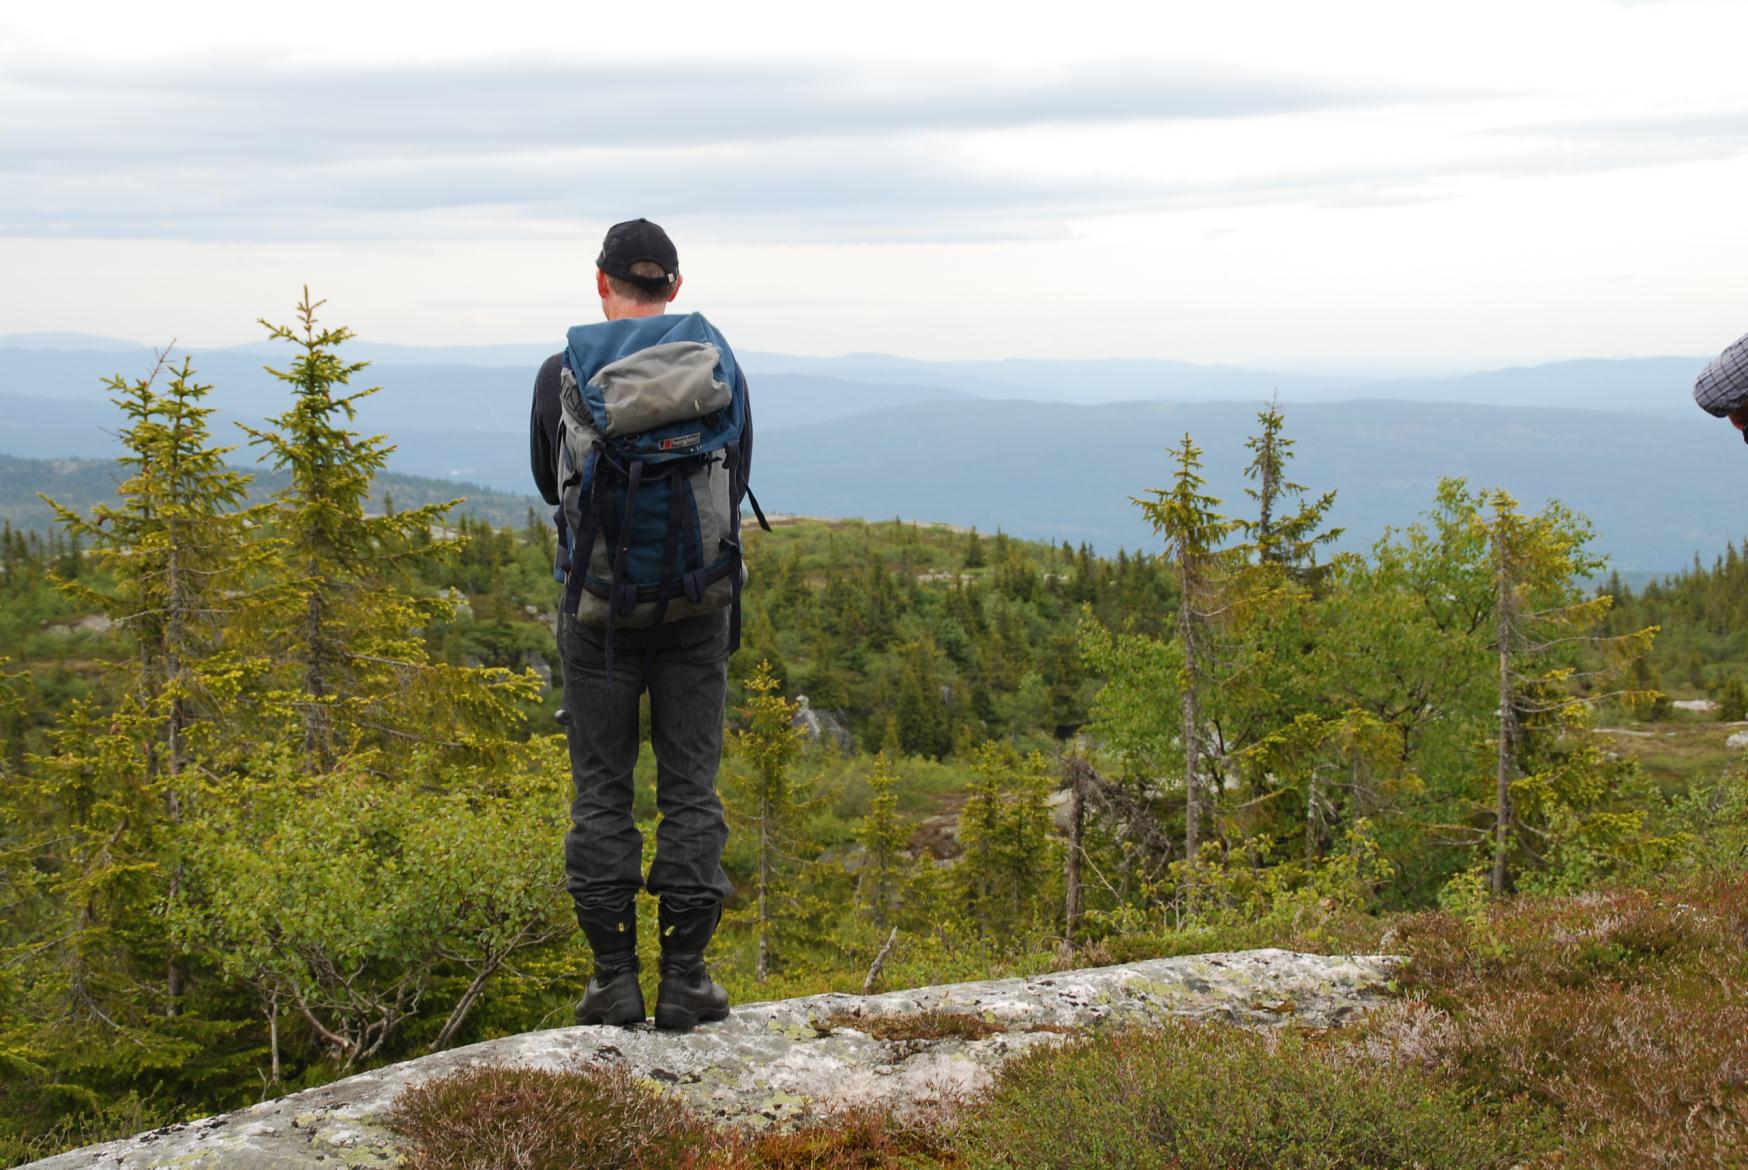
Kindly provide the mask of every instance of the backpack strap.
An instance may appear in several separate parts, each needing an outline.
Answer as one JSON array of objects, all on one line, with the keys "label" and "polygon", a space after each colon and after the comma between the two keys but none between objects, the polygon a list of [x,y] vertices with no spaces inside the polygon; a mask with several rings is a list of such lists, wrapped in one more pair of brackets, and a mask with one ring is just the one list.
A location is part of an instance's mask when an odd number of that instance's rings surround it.
[{"label": "backpack strap", "polygon": [[730,493],[732,521],[738,531],[740,505],[743,499],[750,503],[760,526],[767,532],[771,530],[767,520],[751,490],[744,473],[741,441],[736,439],[725,444],[724,451],[725,468],[730,476]]},{"label": "backpack strap", "polygon": [[684,503],[679,485],[685,482],[683,476],[670,474],[668,478],[669,494],[669,505],[655,613],[642,664],[643,676],[647,679],[652,675],[657,644],[665,637],[664,626],[667,610],[675,589],[676,556],[679,551],[684,523],[683,517]]},{"label": "backpack strap", "polygon": [[739,650],[741,642],[743,571],[742,553],[737,540],[734,546],[734,554],[730,572],[732,596],[730,611],[730,623],[728,652],[731,656]]},{"label": "backpack strap", "polygon": [[685,595],[690,602],[697,604],[701,601],[705,585],[705,561],[697,502],[690,476],[678,476],[678,482],[684,494],[685,505],[682,518],[685,523],[685,559],[692,567],[681,579]]},{"label": "backpack strap", "polygon": [[637,512],[637,494],[643,478],[644,464],[643,460],[633,460],[626,470],[628,484],[624,514],[615,551],[609,589],[608,615],[604,654],[609,687],[613,684],[614,635],[617,617],[630,614],[635,607],[637,589],[635,583],[625,580],[629,559],[629,548]]},{"label": "backpack strap", "polygon": [[556,582],[567,586],[566,593],[568,593],[568,578],[571,567],[571,535],[562,504],[553,509],[551,518],[556,530],[556,544],[553,571],[553,577]]},{"label": "backpack strap", "polygon": [[730,478],[730,523],[732,536],[730,540],[734,552],[731,573],[732,600],[731,605],[729,651],[731,655],[739,649],[741,643],[743,570],[744,564],[740,534],[741,524],[740,505],[743,498],[751,504],[757,521],[762,529],[769,532],[771,528],[743,474],[741,442],[737,439],[726,444],[724,463]]},{"label": "backpack strap", "polygon": [[742,487],[746,500],[751,506],[758,523],[763,530],[767,532],[773,531],[750,487],[743,482]]},{"label": "backpack strap", "polygon": [[592,491],[580,501],[582,527],[574,534],[570,534],[560,511],[560,523],[565,525],[567,537],[572,537],[567,555],[565,586],[563,593],[563,609],[574,616],[580,602],[596,536],[603,528],[602,516],[603,508],[602,493]]}]

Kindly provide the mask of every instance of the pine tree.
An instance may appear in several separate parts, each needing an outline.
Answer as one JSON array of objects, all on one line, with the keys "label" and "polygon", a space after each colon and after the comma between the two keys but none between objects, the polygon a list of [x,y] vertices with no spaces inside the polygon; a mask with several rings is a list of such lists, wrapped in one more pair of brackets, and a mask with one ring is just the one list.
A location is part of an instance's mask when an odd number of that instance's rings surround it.
[{"label": "pine tree", "polygon": [[1200,450],[1187,433],[1172,453],[1175,465],[1173,485],[1170,489],[1150,489],[1149,497],[1134,500],[1166,543],[1166,557],[1176,572],[1179,600],[1176,633],[1182,654],[1183,683],[1179,701],[1186,809],[1184,843],[1186,858],[1194,859],[1200,850],[1205,809],[1204,777],[1210,762],[1201,708],[1212,682],[1214,623],[1223,610],[1222,591],[1226,583],[1220,545],[1239,525],[1217,512],[1221,500],[1205,492]]},{"label": "pine tree", "polygon": [[191,359],[185,357],[161,392],[153,386],[162,369],[149,378],[128,384],[118,376],[107,381],[130,424],[121,435],[126,450],[120,462],[134,470],[117,488],[118,503],[99,503],[88,518],[49,499],[70,537],[87,539],[112,586],[100,587],[74,576],[57,574],[61,587],[79,602],[111,618],[136,647],[137,674],[128,690],[139,697],[143,709],[160,713],[161,727],[145,746],[149,776],[172,778],[166,797],[173,820],[183,797],[173,784],[189,766],[191,730],[199,712],[213,708],[200,671],[221,648],[221,623],[239,607],[236,601],[262,557],[262,545],[252,534],[263,509],[243,507],[250,475],[228,468],[223,460],[234,448],[213,445],[206,422],[213,409],[202,404],[211,387],[196,383]]},{"label": "pine tree", "polygon": [[982,940],[1023,935],[1038,926],[1046,906],[1053,904],[1052,886],[1057,870],[1046,800],[1051,786],[1047,765],[1037,753],[1022,758],[1006,745],[989,742],[979,746],[971,757],[974,776],[960,815],[959,832],[962,851],[955,873],[965,907]]},{"label": "pine tree", "polygon": [[778,682],[763,662],[748,684],[750,696],[740,712],[744,725],[732,734],[732,757],[744,763],[749,807],[745,816],[757,829],[755,891],[756,973],[761,982],[768,977],[776,958],[775,925],[783,882],[784,842],[792,827],[790,821],[797,804],[789,773],[802,748],[803,734],[793,723],[799,706],[778,693]]},{"label": "pine tree", "polygon": [[974,526],[968,535],[962,562],[963,569],[971,570],[982,568],[985,563],[985,557],[982,538]]},{"label": "pine tree", "polygon": [[1739,676],[1731,675],[1714,692],[1714,700],[1717,704],[1716,718],[1724,722],[1739,722],[1748,719],[1748,688]]},{"label": "pine tree", "polygon": [[871,797],[870,809],[858,828],[857,839],[864,851],[865,861],[860,885],[861,899],[876,927],[884,931],[891,925],[902,902],[906,880],[909,833],[898,817],[895,778],[889,757],[882,752],[875,757],[870,783]]},{"label": "pine tree", "polygon": [[268,371],[293,389],[293,405],[263,429],[245,428],[273,466],[289,472],[290,483],[273,498],[272,523],[281,539],[280,555],[269,571],[273,588],[261,610],[258,634],[283,671],[278,700],[295,715],[296,746],[313,772],[328,771],[342,754],[385,745],[432,744],[461,753],[489,753],[521,716],[517,706],[538,696],[538,680],[496,668],[472,668],[431,661],[420,636],[421,629],[453,612],[453,599],[419,590],[415,570],[445,561],[456,549],[453,540],[431,538],[432,531],[459,499],[373,516],[367,510],[375,478],[394,449],[383,436],[362,436],[350,429],[359,401],[377,389],[345,390],[368,363],[343,361],[336,349],[354,335],[348,328],[321,327],[306,287],[294,327],[263,322],[272,337],[298,350],[288,368]]},{"label": "pine tree", "polygon": [[[186,973],[162,923],[162,911],[182,882],[181,837],[209,776],[236,756],[226,733],[240,671],[222,630],[244,596],[258,548],[251,531],[258,514],[242,506],[249,476],[227,468],[207,429],[206,386],[198,384],[189,358],[167,371],[162,358],[150,377],[130,382],[118,376],[106,381],[125,417],[122,464],[130,469],[113,503],[99,503],[88,517],[49,499],[69,537],[55,571],[57,583],[76,602],[110,618],[130,652],[108,679],[119,699],[111,708],[99,693],[64,710],[35,768],[32,786],[47,813],[39,822],[57,829],[29,847],[45,914],[37,922],[50,940],[29,950],[36,1019],[56,1049],[126,1052],[127,1075],[202,1076],[203,1043],[233,1026],[216,1020],[181,1019]],[[83,573],[84,541],[101,575]],[[101,1077],[102,1060],[86,1064],[87,1076]]]},{"label": "pine tree", "polygon": [[939,651],[927,635],[900,648],[899,674],[894,713],[899,741],[905,754],[942,758],[951,751],[953,736],[952,720],[942,694],[943,684]]},{"label": "pine tree", "polygon": [[[1287,479],[1286,466],[1293,456],[1294,440],[1284,437],[1284,417],[1275,402],[1257,415],[1262,431],[1248,439],[1245,445],[1254,455],[1244,474],[1258,486],[1246,489],[1246,495],[1259,506],[1257,520],[1242,522],[1242,527],[1260,562],[1290,569],[1302,569],[1314,565],[1317,547],[1338,539],[1343,529],[1319,530],[1337,497],[1333,489],[1311,500],[1303,499],[1308,488]],[[1295,499],[1300,501],[1297,509],[1286,516],[1277,514],[1284,504]]]},{"label": "pine tree", "polygon": [[[1588,523],[1552,501],[1541,512],[1526,516],[1508,492],[1492,491],[1473,498],[1470,520],[1485,534],[1493,591],[1492,625],[1497,666],[1494,802],[1490,888],[1498,896],[1511,889],[1511,859],[1523,829],[1516,793],[1549,786],[1549,776],[1522,776],[1523,766],[1536,758],[1526,748],[1526,733],[1541,724],[1557,732],[1601,697],[1576,695],[1569,686],[1580,674],[1571,653],[1580,644],[1603,656],[1603,665],[1587,673],[1594,679],[1615,676],[1625,662],[1648,651],[1656,630],[1650,628],[1612,636],[1596,633],[1613,601],[1608,595],[1585,597],[1581,584],[1603,566],[1601,560],[1585,549],[1591,532]],[[1600,752],[1575,757],[1580,765],[1596,767]],[[1573,756],[1561,762],[1569,773]]]}]

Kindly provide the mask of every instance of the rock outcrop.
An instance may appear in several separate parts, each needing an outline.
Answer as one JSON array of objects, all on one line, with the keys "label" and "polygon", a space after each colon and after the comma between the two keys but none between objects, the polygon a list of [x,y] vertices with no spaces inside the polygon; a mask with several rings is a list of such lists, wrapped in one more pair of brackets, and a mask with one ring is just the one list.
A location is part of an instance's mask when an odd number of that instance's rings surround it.
[{"label": "rock outcrop", "polygon": [[[283,1170],[392,1165],[399,1154],[384,1120],[399,1093],[412,1086],[464,1069],[490,1064],[562,1069],[615,1064],[664,1086],[704,1115],[752,1126],[780,1125],[813,1113],[856,1104],[897,1107],[975,1092],[987,1084],[995,1067],[1012,1054],[1105,1024],[1196,1018],[1264,1028],[1292,1018],[1314,1026],[1335,1026],[1383,999],[1394,961],[1386,956],[1325,957],[1272,949],[1174,958],[1007,980],[951,985],[867,996],[835,994],[739,1007],[729,1020],[679,1036],[648,1028],[566,1028],[503,1038],[379,1069],[237,1112],[168,1128],[32,1163],[39,1170],[145,1170],[157,1167]],[[911,1028],[905,1039],[879,1039],[890,1016],[981,1023],[978,1027]]]}]

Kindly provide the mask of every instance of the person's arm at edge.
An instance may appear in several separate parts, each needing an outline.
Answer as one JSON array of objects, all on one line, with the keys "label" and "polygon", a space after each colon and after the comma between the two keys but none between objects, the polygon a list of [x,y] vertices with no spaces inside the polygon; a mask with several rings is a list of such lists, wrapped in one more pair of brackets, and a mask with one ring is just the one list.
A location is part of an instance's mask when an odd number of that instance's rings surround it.
[{"label": "person's arm at edge", "polygon": [[745,412],[741,454],[742,466],[742,481],[750,484],[750,472],[752,457],[754,436],[749,384],[743,369],[737,368],[737,376],[740,380],[745,408]]},{"label": "person's arm at edge", "polygon": [[530,424],[530,449],[531,471],[538,490],[547,504],[557,506],[560,502],[556,477],[555,455],[553,445],[557,429],[559,365],[562,355],[555,355],[542,364],[534,382]]}]

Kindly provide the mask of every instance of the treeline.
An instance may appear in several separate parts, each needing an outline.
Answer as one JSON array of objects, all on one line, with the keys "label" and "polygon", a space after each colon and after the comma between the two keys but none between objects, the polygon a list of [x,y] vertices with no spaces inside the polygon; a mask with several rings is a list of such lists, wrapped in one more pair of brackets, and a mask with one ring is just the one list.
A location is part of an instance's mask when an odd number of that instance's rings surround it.
[{"label": "treeline", "polygon": [[[1593,711],[1627,719],[1656,698],[1643,682],[1654,624],[1687,638],[1686,577],[1615,603],[1594,591],[1588,524],[1556,504],[1529,513],[1506,494],[1447,481],[1419,525],[1383,535],[1365,555],[1327,555],[1333,497],[1291,482],[1292,441],[1271,407],[1248,446],[1246,499],[1213,499],[1189,435],[1139,502],[1159,534],[1158,552],[1113,557],[974,531],[863,521],[787,523],[756,539],[722,785],[735,832],[724,863],[738,889],[712,960],[737,999],[918,983],[1218,946],[1317,945],[1340,916],[1438,904],[1469,911],[1510,890],[1568,890],[1682,866],[1729,865],[1718,827],[1743,808],[1739,781],[1711,776],[1666,796],[1589,731]],[[285,478],[263,493],[207,428],[206,388],[189,365],[111,384],[128,454],[116,497],[87,511],[61,506],[62,533],[0,535],[0,910],[0,1163],[285,1091],[435,1047],[564,1022],[588,974],[559,877],[569,766],[554,721],[550,522],[531,513],[514,529],[372,499],[387,443],[351,430],[358,373],[306,298],[286,342],[287,410],[243,439]],[[637,815],[654,819],[653,760],[639,761]]]},{"label": "treeline", "polygon": [[850,523],[785,527],[753,545],[751,564],[759,580],[748,604],[747,651],[736,663],[737,678],[765,660],[785,693],[806,695],[812,708],[837,714],[860,747],[939,759],[967,755],[972,746],[991,737],[1037,747],[1070,735],[1084,724],[1096,682],[1086,673],[1079,647],[1079,626],[1086,616],[1149,632],[1161,629],[1175,597],[1169,575],[1156,557],[1096,558],[1087,547],[1059,547],[912,525]]},{"label": "treeline", "polygon": [[[1646,584],[1636,593],[1613,578],[1602,589],[1617,599],[1610,621],[1611,629],[1624,629],[1635,623],[1660,627],[1655,651],[1635,671],[1636,682],[1647,688],[1704,694],[1719,704],[1719,719],[1734,721],[1748,719],[1748,560],[1733,543],[1707,567],[1696,557],[1692,565],[1680,573]],[[1647,714],[1667,715],[1667,703],[1648,705]]]},{"label": "treeline", "polygon": [[[360,392],[347,385],[361,367],[337,356],[347,331],[320,327],[306,297],[297,326],[272,329],[289,346],[287,410],[245,439],[287,477],[283,489],[257,499],[208,429],[207,391],[189,364],[109,384],[123,419],[126,476],[113,499],[83,513],[59,505],[66,543],[7,535],[8,636],[32,658],[31,670],[1,665],[0,946],[0,1138],[17,1157],[96,1133],[238,1100],[322,1066],[328,1076],[414,1044],[444,1046],[465,1026],[488,981],[510,957],[569,933],[553,884],[551,778],[563,767],[554,743],[525,734],[542,696],[534,674],[444,661],[426,636],[456,614],[456,600],[420,580],[458,550],[437,531],[446,504],[372,514],[365,507],[389,444],[348,429]],[[65,663],[66,679],[34,669],[48,637],[108,651],[97,664]],[[57,604],[97,619],[92,628],[26,633],[9,623],[52,613]]]},{"label": "treeline", "polygon": [[[43,493],[81,511],[110,498],[126,472],[113,458],[43,459],[0,453],[0,524],[22,532],[46,535],[60,531],[55,513],[38,495]],[[529,497],[485,488],[479,485],[385,471],[375,478],[371,510],[382,511],[385,504],[418,505],[447,501],[462,493],[466,498],[451,514],[510,528],[520,524]],[[253,489],[261,495],[285,487],[286,473],[270,466],[249,465]]]}]

